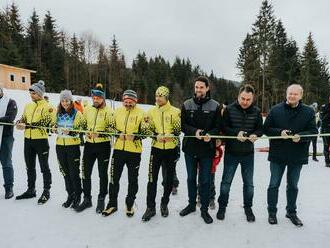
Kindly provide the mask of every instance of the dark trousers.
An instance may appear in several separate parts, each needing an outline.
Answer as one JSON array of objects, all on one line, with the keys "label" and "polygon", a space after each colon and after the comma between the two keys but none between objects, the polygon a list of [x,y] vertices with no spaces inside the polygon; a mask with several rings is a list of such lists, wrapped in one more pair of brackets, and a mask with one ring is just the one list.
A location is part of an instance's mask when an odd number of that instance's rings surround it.
[{"label": "dark trousers", "polygon": [[2,166],[4,182],[4,186],[6,190],[8,190],[13,187],[14,177],[14,173],[12,161],[12,151],[14,139],[13,136],[3,136],[2,139],[0,150],[0,161]]},{"label": "dark trousers", "polygon": [[24,144],[24,156],[27,170],[28,184],[28,189],[35,189],[36,175],[36,157],[38,156],[40,166],[43,177],[44,189],[50,190],[51,184],[51,172],[49,166],[48,160],[49,154],[49,145],[47,139],[27,139],[26,137]]},{"label": "dark trousers", "polygon": [[141,154],[139,153],[128,152],[126,151],[114,150],[111,162],[110,174],[109,193],[109,203],[111,207],[117,207],[118,205],[117,199],[120,186],[119,184],[120,180],[125,164],[127,165],[128,175],[128,192],[126,198],[126,204],[129,208],[133,206],[138,190],[138,180],[139,170],[141,158]]},{"label": "dark trousers", "polygon": [[298,185],[300,174],[303,165],[288,165],[271,162],[270,165],[271,176],[267,194],[268,212],[276,214],[277,210],[278,196],[278,190],[280,186],[282,177],[284,173],[286,166],[287,168],[287,189],[286,187],[287,204],[286,209],[288,213],[296,213],[296,201],[298,193]]},{"label": "dark trousers", "polygon": [[317,137],[313,137],[311,138],[313,150],[313,158],[316,158],[317,154]]},{"label": "dark trousers", "polygon": [[207,210],[209,205],[210,195],[211,170],[212,162],[212,158],[199,158],[185,153],[185,159],[188,178],[187,179],[188,190],[189,202],[190,205],[196,205],[197,189],[197,173],[198,171],[199,183],[199,192],[201,200],[201,210]]},{"label": "dark trousers", "polygon": [[92,143],[86,142],[84,148],[82,165],[83,179],[83,191],[85,197],[91,197],[91,176],[94,164],[97,159],[98,163],[98,169],[100,182],[99,185],[99,197],[104,199],[107,193],[108,185],[108,170],[111,147],[110,142]]},{"label": "dark trousers", "polygon": [[56,145],[56,151],[59,164],[60,170],[64,178],[65,184],[65,188],[68,194],[69,195],[73,195],[80,196],[82,192],[81,180],[80,175],[80,149],[79,145],[72,145],[68,146]]},{"label": "dark trousers", "polygon": [[147,208],[154,208],[156,204],[155,205],[155,200],[157,192],[157,183],[159,171],[161,166],[164,166],[166,171],[166,180],[164,184],[164,191],[163,196],[161,200],[161,205],[168,205],[170,195],[172,190],[173,182],[173,176],[175,169],[176,151],[173,149],[164,150],[152,147],[151,152],[149,166],[148,182],[147,189]]},{"label": "dark trousers", "polygon": [[325,163],[328,164],[330,164],[329,152],[330,138],[330,137],[322,137],[323,139],[323,151],[325,159]]},{"label": "dark trousers", "polygon": [[219,208],[223,208],[227,207],[229,196],[230,188],[237,168],[240,163],[241,166],[241,173],[243,181],[243,194],[244,208],[248,208],[252,207],[254,191],[253,179],[254,169],[254,154],[244,155],[243,156],[237,155],[233,155],[225,152],[224,161],[224,168],[223,173],[220,190],[220,195],[218,199],[219,204]]},{"label": "dark trousers", "polygon": [[[177,176],[176,170],[176,166],[174,171],[173,178],[173,187],[177,188],[179,185],[179,180]],[[166,167],[164,166],[162,166],[162,172],[163,180],[162,185],[164,186],[166,181],[167,173],[166,175],[167,170],[166,172]]]},{"label": "dark trousers", "polygon": [[[211,173],[210,189],[210,201],[215,200],[216,193],[215,188],[215,173]],[[201,185],[200,181],[200,177],[198,177],[198,195],[200,195],[200,183]]]}]

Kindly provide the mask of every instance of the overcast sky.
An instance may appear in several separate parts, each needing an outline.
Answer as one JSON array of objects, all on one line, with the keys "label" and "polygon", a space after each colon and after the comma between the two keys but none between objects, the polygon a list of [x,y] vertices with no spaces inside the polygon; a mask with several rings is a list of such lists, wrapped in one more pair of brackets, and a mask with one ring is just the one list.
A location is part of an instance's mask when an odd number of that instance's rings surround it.
[{"label": "overcast sky", "polygon": [[[109,44],[114,33],[129,65],[139,51],[145,51],[148,56],[154,56],[159,54],[172,62],[176,55],[184,58],[189,57],[193,65],[199,64],[203,70],[209,72],[213,70],[217,76],[235,80],[240,80],[235,64],[237,59],[238,51],[247,32],[251,31],[251,26],[255,20],[260,8],[262,0],[162,0],[53,0],[16,0],[22,19],[25,23],[34,8],[42,18],[48,9],[55,18],[59,28],[71,33],[81,34],[85,31],[92,31],[101,42]],[[274,15],[282,20],[289,36],[296,40],[301,51],[305,43],[309,32],[311,32],[321,55],[330,58],[330,0],[273,0]],[[1,0],[2,9],[13,0]]]}]

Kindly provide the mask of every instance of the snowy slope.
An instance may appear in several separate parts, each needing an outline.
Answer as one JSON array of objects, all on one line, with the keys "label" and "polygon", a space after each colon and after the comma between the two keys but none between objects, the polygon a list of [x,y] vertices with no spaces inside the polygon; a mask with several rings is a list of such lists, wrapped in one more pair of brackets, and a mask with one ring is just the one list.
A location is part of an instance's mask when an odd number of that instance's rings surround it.
[{"label": "snowy slope", "polygon": [[[64,209],[61,205],[65,198],[64,181],[59,171],[55,151],[55,136],[50,139],[50,165],[53,177],[50,202],[42,206],[37,205],[37,198],[19,201],[13,199],[5,200],[3,190],[0,194],[0,248],[21,247],[137,247],[190,247],[251,247],[255,248],[262,247],[328,247],[330,242],[330,200],[329,196],[330,184],[330,169],[323,166],[323,157],[318,164],[312,161],[303,169],[300,181],[300,190],[298,198],[298,213],[304,223],[304,227],[296,228],[285,217],[285,178],[280,191],[278,220],[279,224],[271,227],[267,221],[266,198],[267,187],[270,174],[267,159],[267,153],[256,153],[255,160],[255,187],[254,210],[256,217],[256,223],[247,223],[245,217],[242,206],[242,182],[239,169],[234,179],[231,191],[230,200],[225,220],[221,222],[215,218],[216,210],[209,211],[214,218],[214,224],[206,225],[200,217],[199,211],[184,218],[180,217],[178,213],[187,203],[186,174],[183,155],[178,163],[177,170],[180,181],[179,192],[177,196],[172,196],[169,206],[170,214],[168,218],[162,218],[159,213],[157,204],[157,214],[149,223],[142,223],[141,218],[146,206],[147,167],[150,150],[150,143],[147,139],[144,144],[139,180],[139,191],[137,195],[136,206],[137,210],[134,218],[127,218],[124,212],[125,206],[124,200],[127,189],[127,173],[125,168],[121,181],[121,187],[119,195],[119,210],[115,215],[106,218],[95,214],[95,210],[98,188],[98,173],[95,165],[92,182],[94,207],[78,214],[71,209]],[[13,161],[15,172],[15,183],[14,190],[16,196],[26,190],[26,174],[23,153],[23,132],[16,130],[13,154]],[[29,100],[29,92],[6,90],[6,93],[17,101],[20,114],[24,106]],[[37,183],[37,194],[42,193],[42,177],[38,166]],[[216,175],[216,188],[218,193],[222,172],[222,161]],[[48,94],[52,104],[57,105],[58,101],[58,94]],[[263,147],[268,145],[266,141],[258,141],[255,147]],[[158,204],[162,189],[159,185],[157,199]],[[319,152],[323,146],[319,140]],[[146,110],[149,106],[143,106]]]}]

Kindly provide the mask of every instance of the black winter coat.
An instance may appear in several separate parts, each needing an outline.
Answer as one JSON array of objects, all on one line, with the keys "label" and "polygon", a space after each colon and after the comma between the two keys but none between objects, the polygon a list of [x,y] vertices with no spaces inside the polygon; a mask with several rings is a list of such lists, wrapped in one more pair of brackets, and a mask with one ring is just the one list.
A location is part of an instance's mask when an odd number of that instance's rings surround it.
[{"label": "black winter coat", "polygon": [[[264,124],[264,133],[268,136],[280,136],[282,130],[290,130],[294,134],[305,135],[318,133],[315,120],[315,114],[313,109],[300,102],[297,107],[293,108],[284,102],[274,106],[267,117]],[[308,164],[309,148],[311,138],[306,137],[301,139],[298,143],[293,142],[292,139],[270,139],[270,146],[268,160],[272,162],[289,165]]]}]

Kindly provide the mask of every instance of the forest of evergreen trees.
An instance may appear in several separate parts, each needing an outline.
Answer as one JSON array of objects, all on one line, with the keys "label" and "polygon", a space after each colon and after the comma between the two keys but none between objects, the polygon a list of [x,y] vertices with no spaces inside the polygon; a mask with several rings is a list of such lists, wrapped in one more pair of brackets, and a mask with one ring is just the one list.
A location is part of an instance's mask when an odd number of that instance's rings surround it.
[{"label": "forest of evergreen trees", "polygon": [[256,22],[252,25],[252,30],[247,34],[239,51],[237,65],[244,82],[252,82],[258,91],[257,100],[258,105],[266,112],[274,103],[278,103],[284,99],[286,89],[289,84],[296,83],[300,83],[304,89],[304,97],[303,101],[308,104],[315,102],[322,103],[326,102],[330,91],[328,64],[327,60],[319,55],[317,48],[313,39],[312,33],[306,34],[307,40],[302,52],[299,52],[296,41],[288,36],[281,20],[275,17],[273,8],[269,0],[263,0]]},{"label": "forest of evergreen trees", "polygon": [[[51,13],[47,12],[41,19],[34,9],[26,24],[21,21],[17,4],[13,4],[0,11],[0,63],[36,70],[33,80],[43,79],[46,83],[48,92],[58,92],[64,88],[71,89],[74,94],[88,95],[91,87],[98,83],[103,83],[108,98],[119,100],[122,92],[129,87],[137,91],[141,103],[154,104],[154,90],[160,85],[167,85],[172,93],[172,102],[178,106],[193,93],[193,79],[199,75],[207,75],[212,81],[212,96],[220,102],[231,101],[236,98],[239,83],[221,78],[217,78],[212,71],[209,76],[198,66],[192,65],[189,59],[183,59],[178,57],[171,63],[160,55],[155,57],[149,57],[143,52],[139,52],[131,63],[127,64],[124,54],[116,37],[112,36],[111,44],[101,44],[90,31],[77,36],[61,31]],[[248,82],[253,84],[257,91],[257,105],[264,111],[268,111],[272,105],[284,100],[286,87],[292,83],[301,83],[305,90],[304,101],[308,104],[315,102],[322,103],[326,101],[330,89],[328,65],[326,58],[320,56],[313,38],[312,33],[306,34],[308,40],[300,52],[295,40],[289,38],[281,20],[275,17],[273,7],[268,0],[264,0],[256,20],[253,24],[251,30],[246,36],[238,53],[237,66],[244,83]]]},{"label": "forest of evergreen trees", "polygon": [[102,83],[106,91],[107,98],[120,100],[122,92],[126,89],[130,88],[137,91],[141,103],[154,104],[154,92],[159,85],[165,85],[169,87],[172,93],[171,100],[177,106],[181,105],[184,99],[190,97],[193,92],[193,79],[199,75],[205,75],[209,77],[212,83],[212,96],[220,102],[231,101],[237,96],[237,82],[218,78],[212,72],[209,76],[198,66],[193,66],[189,60],[177,57],[172,64],[161,56],[150,58],[143,52],[139,52],[129,67],[123,53],[115,36],[113,36],[111,44],[105,45],[96,40],[94,34],[89,32],[84,33],[79,37],[75,34],[71,35],[59,30],[51,13],[47,12],[42,21],[34,9],[26,25],[22,22],[17,5],[13,3],[0,13],[0,63],[36,70],[33,80],[43,79],[46,83],[48,92],[58,92],[64,88],[71,89],[74,94],[88,95],[91,88],[97,83]]}]

